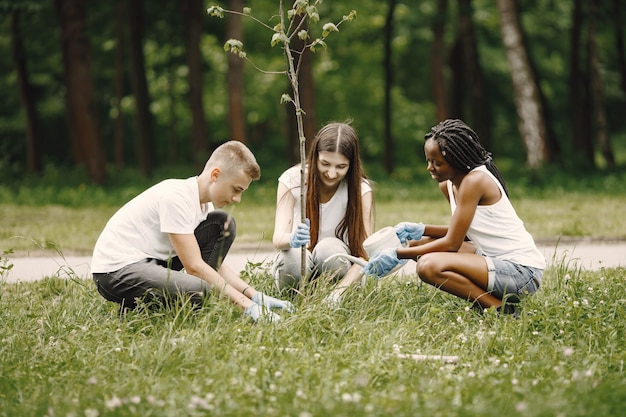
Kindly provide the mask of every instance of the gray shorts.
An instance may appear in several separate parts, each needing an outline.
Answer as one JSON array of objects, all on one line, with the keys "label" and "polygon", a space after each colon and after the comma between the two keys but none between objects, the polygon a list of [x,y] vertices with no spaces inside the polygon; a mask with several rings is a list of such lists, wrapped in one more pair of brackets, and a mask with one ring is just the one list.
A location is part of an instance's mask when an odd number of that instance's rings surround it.
[{"label": "gray shorts", "polygon": [[534,293],[539,289],[542,280],[543,270],[536,268],[520,265],[513,262],[484,256],[488,267],[488,286],[487,290],[493,295],[502,299],[506,298],[510,302],[519,302],[521,298]]}]

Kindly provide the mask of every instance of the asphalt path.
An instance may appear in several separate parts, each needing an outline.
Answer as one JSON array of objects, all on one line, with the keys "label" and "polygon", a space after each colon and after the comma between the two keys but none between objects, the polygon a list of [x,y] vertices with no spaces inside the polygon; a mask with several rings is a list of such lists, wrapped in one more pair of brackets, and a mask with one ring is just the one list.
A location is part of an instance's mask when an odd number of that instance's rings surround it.
[{"label": "asphalt path", "polygon": [[[537,244],[543,252],[549,264],[558,265],[563,264],[588,270],[598,270],[602,268],[626,267],[626,241],[585,240],[562,242],[541,242]],[[90,278],[90,266],[91,256],[65,256],[54,252],[49,254],[38,253],[32,256],[28,254],[12,255],[8,256],[8,265],[13,265],[4,278],[6,282],[27,282],[49,277],[74,278]],[[259,263],[271,260],[273,255],[272,247],[268,244],[256,245],[245,244],[241,245],[234,244],[224,262],[237,271],[243,270],[248,262]],[[414,274],[414,262],[409,262],[398,274]]]}]

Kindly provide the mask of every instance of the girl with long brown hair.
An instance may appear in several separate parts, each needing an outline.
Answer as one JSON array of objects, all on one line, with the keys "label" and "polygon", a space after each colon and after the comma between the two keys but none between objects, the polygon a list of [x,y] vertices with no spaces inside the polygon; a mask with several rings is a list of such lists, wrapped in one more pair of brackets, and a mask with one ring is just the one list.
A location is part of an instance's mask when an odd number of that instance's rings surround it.
[{"label": "girl with long brown hair", "polygon": [[280,176],[278,181],[277,202],[273,243],[278,252],[273,267],[273,273],[279,290],[297,288],[301,279],[301,247],[307,245],[306,275],[328,274],[340,282],[338,288],[345,288],[361,278],[360,267],[341,257],[335,257],[332,261],[324,262],[329,256],[340,253],[365,258],[363,242],[373,231],[374,225],[372,187],[362,167],[357,132],[347,123],[330,123],[321,128],[313,140],[308,153],[306,171],[306,222],[301,222],[300,205],[301,178],[299,165],[291,167]]}]

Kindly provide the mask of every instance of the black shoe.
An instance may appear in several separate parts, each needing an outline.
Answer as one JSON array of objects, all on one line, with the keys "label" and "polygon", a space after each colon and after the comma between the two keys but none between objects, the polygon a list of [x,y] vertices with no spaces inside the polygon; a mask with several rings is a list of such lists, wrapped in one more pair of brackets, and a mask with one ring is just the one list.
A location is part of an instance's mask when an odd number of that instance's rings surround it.
[{"label": "black shoe", "polygon": [[516,304],[514,304],[506,303],[501,306],[496,308],[498,314],[506,315],[510,315],[515,319],[519,318],[519,310]]}]

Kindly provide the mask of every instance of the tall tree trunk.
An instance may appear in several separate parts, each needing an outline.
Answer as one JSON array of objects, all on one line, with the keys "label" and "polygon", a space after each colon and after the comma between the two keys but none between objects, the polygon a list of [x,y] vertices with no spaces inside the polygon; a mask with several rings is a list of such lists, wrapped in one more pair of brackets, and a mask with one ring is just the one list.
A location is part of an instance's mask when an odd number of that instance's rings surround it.
[{"label": "tall tree trunk", "polygon": [[437,121],[441,121],[448,118],[449,112],[446,93],[446,83],[444,74],[445,56],[446,49],[444,40],[445,26],[448,4],[447,0],[437,0],[437,10],[433,27],[433,41],[430,54],[430,68],[432,92],[435,106]]},{"label": "tall tree trunk", "polygon": [[392,128],[392,105],[393,71],[392,42],[394,29],[394,13],[397,2],[396,0],[389,0],[384,30],[384,69],[385,77],[384,116],[384,164],[387,173],[391,174],[394,169],[394,144]]},{"label": "tall tree trunk", "polygon": [[11,16],[11,30],[12,50],[13,58],[16,69],[20,100],[24,109],[25,121],[26,167],[29,172],[40,172],[42,168],[38,131],[38,117],[36,107],[36,100],[33,87],[29,80],[27,66],[27,60],[26,53],[23,46],[22,37],[20,26],[20,10],[13,12]]},{"label": "tall tree trunk", "polygon": [[622,30],[624,23],[622,20],[622,15],[620,5],[623,5],[623,0],[612,0],[612,8],[613,14],[616,45],[620,78],[620,86],[625,97],[626,95],[626,54],[624,44],[624,34]]},{"label": "tall tree trunk", "polygon": [[147,84],[143,51],[144,26],[143,21],[143,0],[127,0],[129,37],[130,61],[130,78],[135,100],[136,150],[136,154],[140,171],[146,178],[152,174],[154,167],[154,142],[152,120],[150,109],[150,99]]},{"label": "tall tree trunk", "polygon": [[498,7],[501,20],[501,29],[504,46],[509,64],[512,79],[514,98],[518,116],[518,127],[527,151],[526,161],[529,167],[534,168],[538,167],[550,159],[548,143],[548,127],[544,117],[545,113],[538,84],[525,45],[524,38],[515,0],[497,0]]},{"label": "tall tree trunk", "polygon": [[114,80],[114,106],[115,110],[114,123],[114,161],[116,167],[121,168],[124,163],[124,124],[121,103],[123,95],[123,83],[124,79],[123,58],[123,27],[122,23],[123,11],[123,0],[115,0],[115,14],[114,31],[115,37],[114,60],[115,73]]},{"label": "tall tree trunk", "polygon": [[102,183],[105,179],[105,158],[95,108],[95,97],[91,69],[91,52],[87,41],[84,35],[86,25],[85,0],[55,0],[56,8],[60,23],[66,91],[67,111],[69,116],[70,134],[73,145],[74,159],[77,163],[84,163],[91,179],[96,183]]},{"label": "tall tree trunk", "polygon": [[574,154],[580,156],[578,163],[587,165],[591,167],[595,166],[592,136],[590,126],[590,120],[586,97],[588,80],[583,70],[582,66],[583,60],[581,56],[582,46],[582,33],[584,21],[583,0],[574,0],[573,14],[572,18],[570,64],[569,87],[569,99],[572,141]]},{"label": "tall tree trunk", "polygon": [[[313,75],[313,54],[310,49],[305,47],[305,42],[295,36],[291,41],[291,49],[294,56],[294,65],[297,76],[297,82],[301,109],[303,113],[301,122],[305,140],[304,148],[308,148],[315,134],[316,130],[315,93],[315,87]],[[298,137],[299,135],[298,121],[296,116],[293,112],[289,111],[287,115],[289,128],[289,138]],[[288,140],[288,156],[291,161],[298,161],[300,158],[300,150],[294,146],[297,143],[292,140]],[[299,25],[304,16],[294,16],[293,25]],[[303,30],[308,30],[308,21],[303,23]]]},{"label": "tall tree trunk", "polygon": [[590,0],[590,21],[588,29],[588,42],[591,78],[591,89],[596,125],[596,137],[598,141],[601,152],[607,164],[608,168],[615,168],[615,160],[608,134],[608,130],[604,100],[603,85],[600,73],[600,60],[597,47],[596,36],[596,24],[598,13],[599,0]]},{"label": "tall tree trunk", "polygon": [[[234,54],[228,53],[228,66],[227,79],[228,89],[229,111],[228,115],[231,139],[238,140],[247,143],[246,126],[246,116],[244,110],[244,60]],[[243,42],[242,20],[240,15],[236,14],[230,13],[226,20],[226,35],[228,39],[237,39]],[[242,12],[244,5],[244,0],[229,0],[228,8],[235,11]]]},{"label": "tall tree trunk", "polygon": [[183,10],[185,31],[186,55],[188,70],[189,96],[188,95],[192,117],[192,148],[194,163],[200,168],[209,156],[210,150],[209,141],[207,137],[207,131],[203,105],[202,62],[202,55],[200,49],[200,42],[204,20],[205,12],[204,4],[202,0],[185,0],[181,3]]},{"label": "tall tree trunk", "polygon": [[469,89],[469,97],[471,102],[470,109],[472,116],[471,122],[473,127],[478,134],[483,145],[486,149],[491,149],[491,112],[483,74],[479,59],[477,44],[472,16],[473,14],[471,0],[458,0],[459,18],[459,25],[460,39],[462,43],[463,56],[465,64],[465,83]]}]

